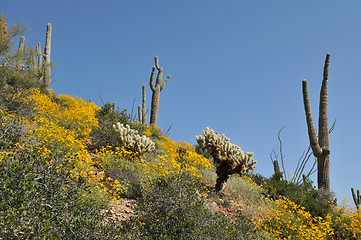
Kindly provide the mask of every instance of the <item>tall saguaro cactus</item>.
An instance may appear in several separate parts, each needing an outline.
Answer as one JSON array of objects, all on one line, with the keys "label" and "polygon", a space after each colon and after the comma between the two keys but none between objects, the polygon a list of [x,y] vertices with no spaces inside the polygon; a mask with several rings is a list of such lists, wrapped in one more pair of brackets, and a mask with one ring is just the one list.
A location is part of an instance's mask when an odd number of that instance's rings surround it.
[{"label": "tall saguaro cactus", "polygon": [[52,26],[49,22],[47,25],[46,40],[43,58],[44,58],[43,68],[44,74],[44,84],[47,89],[50,89],[51,79],[51,63],[50,59],[51,47],[51,42]]},{"label": "tall saguaro cactus", "polygon": [[326,57],[324,68],[322,85],[320,93],[319,114],[319,124],[318,141],[317,136],[313,121],[308,91],[307,86],[307,80],[303,79],[302,83],[304,106],[306,117],[309,138],[311,147],[314,155],[317,159],[318,163],[318,188],[323,189],[330,190],[330,143],[329,139],[328,118],[327,112],[328,96],[328,77],[329,73],[330,53],[328,53]]},{"label": "tall saguaro cactus", "polygon": [[142,105],[139,105],[138,108],[138,119],[140,123],[141,121],[141,123],[146,125],[146,97],[145,86],[143,83],[142,88]]},{"label": "tall saguaro cactus", "polygon": [[41,46],[39,41],[38,44],[36,46],[36,55],[38,59],[38,72],[37,72],[40,83],[41,82],[43,81],[43,77],[42,64],[42,59]]},{"label": "tall saguaro cactus", "polygon": [[[168,75],[162,84],[163,72],[163,67],[159,67],[158,58],[158,56],[155,56],[155,66],[153,66],[152,71],[150,78],[150,87],[153,93],[152,95],[151,112],[150,124],[154,124],[156,125],[159,107],[160,92],[163,90],[170,77],[170,75]],[[156,68],[158,72],[155,85],[153,85],[153,80]]]},{"label": "tall saguaro cactus", "polygon": [[16,56],[16,67],[18,71],[23,70],[25,65],[24,61],[25,53],[25,49],[24,47],[25,37],[23,36],[22,35],[19,41],[19,45]]},{"label": "tall saguaro cactus", "polygon": [[30,49],[29,61],[28,59],[29,65],[29,75],[32,77],[36,76],[36,58],[35,54],[34,49],[32,46]]}]

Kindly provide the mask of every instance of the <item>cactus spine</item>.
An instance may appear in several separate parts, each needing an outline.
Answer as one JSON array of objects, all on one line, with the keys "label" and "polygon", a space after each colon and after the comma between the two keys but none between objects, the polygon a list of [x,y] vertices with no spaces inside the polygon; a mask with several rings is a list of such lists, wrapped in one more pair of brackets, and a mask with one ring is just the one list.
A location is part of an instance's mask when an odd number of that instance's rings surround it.
[{"label": "cactus spine", "polygon": [[25,39],[24,35],[23,37],[22,35],[19,41],[19,45],[16,56],[16,69],[19,71],[24,70],[25,65],[24,61],[25,53],[24,45]]},{"label": "cactus spine", "polygon": [[[150,87],[153,93],[152,94],[151,113],[150,124],[154,124],[156,125],[159,107],[160,92],[163,90],[170,77],[170,75],[168,75],[162,84],[163,72],[163,67],[159,67],[158,58],[158,56],[155,56],[155,66],[153,66],[152,71],[150,78]],[[156,68],[158,72],[155,85],[153,85],[153,80]]]},{"label": "cactus spine", "polygon": [[353,198],[355,204],[357,209],[359,209],[361,200],[360,192],[361,191],[357,190],[357,196],[355,193],[353,188],[351,188],[351,190]]},{"label": "cactus spine", "polygon": [[44,84],[47,89],[50,89],[51,79],[51,63],[50,59],[51,49],[51,40],[52,30],[52,26],[49,22],[47,25],[46,40],[44,52],[44,64],[43,68],[44,78]]},{"label": "cactus spine", "polygon": [[307,80],[303,79],[302,83],[304,106],[310,144],[314,155],[318,161],[318,188],[323,189],[330,190],[330,144],[329,140],[328,117],[327,113],[328,93],[328,77],[329,73],[330,53],[328,53],[326,57],[324,68],[323,79],[320,93],[319,114],[319,126],[318,141],[317,138],[316,131],[314,125],[312,116],[310,103],[308,91],[307,86]]}]

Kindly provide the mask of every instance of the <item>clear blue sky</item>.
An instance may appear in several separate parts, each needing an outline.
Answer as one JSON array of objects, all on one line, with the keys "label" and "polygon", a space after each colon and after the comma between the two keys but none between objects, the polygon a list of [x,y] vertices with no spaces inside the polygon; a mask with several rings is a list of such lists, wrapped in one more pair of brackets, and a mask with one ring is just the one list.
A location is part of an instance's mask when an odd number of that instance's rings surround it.
[{"label": "clear blue sky", "polygon": [[76,95],[86,100],[91,99],[101,107],[100,94],[104,101],[116,102],[117,106],[131,110],[133,99],[136,98],[136,106],[141,103],[141,84],[147,84],[147,108],[150,109],[151,93],[149,86],[149,78],[155,55],[159,56],[160,65],[164,67],[164,75],[171,74],[171,78],[161,94],[158,125],[165,129],[172,125],[170,137],[175,140],[183,140],[195,144],[195,135],[200,135],[207,126],[227,136],[244,150],[256,153],[254,157],[258,162],[255,171],[269,177],[274,170],[269,155],[273,148],[278,149],[277,133],[283,125],[288,124],[282,135],[286,168],[289,174],[293,173],[299,157],[308,145],[307,129],[303,107],[301,85],[302,79],[308,79],[308,83],[314,120],[318,119],[319,93],[326,53],[331,52],[329,84],[329,116],[330,124],[337,118],[336,127],[330,138],[331,144],[331,187],[339,199],[346,197],[351,200],[350,186],[361,190],[360,172],[361,168],[360,146],[361,126],[361,70],[361,1],[289,1],[272,0],[242,1],[238,0],[216,1],[157,1],[92,1],[6,0],[1,2],[1,13],[8,15],[11,24],[21,20],[30,28],[26,35],[26,44],[34,46],[39,42],[44,46],[46,25],[49,21],[53,26],[51,59],[56,63],[51,88],[60,94]]}]

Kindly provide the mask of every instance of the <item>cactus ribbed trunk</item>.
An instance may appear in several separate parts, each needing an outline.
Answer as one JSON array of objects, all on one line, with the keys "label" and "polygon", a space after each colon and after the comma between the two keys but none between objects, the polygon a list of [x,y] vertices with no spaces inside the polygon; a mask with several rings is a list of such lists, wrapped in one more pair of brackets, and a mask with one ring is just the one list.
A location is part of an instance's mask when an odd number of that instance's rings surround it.
[{"label": "cactus ribbed trunk", "polygon": [[43,82],[43,77],[42,64],[43,56],[42,58],[41,47],[40,42],[38,42],[38,44],[36,46],[36,55],[38,59],[37,75],[38,75],[39,82]]},{"label": "cactus ribbed trunk", "polygon": [[24,59],[25,55],[25,51],[24,47],[25,37],[23,36],[22,35],[19,41],[19,45],[16,56],[16,67],[18,71],[19,71],[23,70],[25,66]]},{"label": "cactus ribbed trunk", "polygon": [[29,63],[29,74],[32,78],[33,77],[36,75],[36,58],[35,53],[33,48],[31,46],[30,50]]},{"label": "cactus ribbed trunk", "polygon": [[44,76],[44,84],[47,89],[50,89],[51,79],[51,63],[50,59],[51,49],[51,42],[52,26],[49,22],[47,25],[46,40],[44,52],[44,62],[43,66]]},{"label": "cactus ribbed trunk", "polygon": [[141,122],[142,122],[142,115],[143,117],[142,110],[142,106],[140,105],[138,105],[138,121]]},{"label": "cactus ribbed trunk", "polygon": [[[156,125],[159,107],[160,92],[163,90],[170,77],[170,75],[168,75],[162,84],[163,72],[163,67],[159,67],[158,58],[158,56],[155,56],[155,66],[153,66],[151,75],[150,80],[150,87],[153,93],[152,96],[151,111],[151,115],[150,124],[152,124]],[[153,80],[156,68],[158,71],[156,82],[154,86],[153,85]]]},{"label": "cactus ribbed trunk", "polygon": [[146,109],[146,89],[144,83],[142,86],[142,123],[146,125],[147,124]]},{"label": "cactus ribbed trunk", "polygon": [[330,190],[330,145],[329,138],[328,117],[327,113],[328,95],[328,78],[329,70],[330,54],[328,53],[326,57],[324,69],[322,85],[320,93],[319,116],[319,126],[318,141],[317,136],[313,121],[308,91],[307,86],[307,80],[303,80],[302,84],[303,92],[304,105],[309,138],[311,147],[314,155],[318,161],[318,188],[323,189]]},{"label": "cactus ribbed trunk", "polygon": [[153,91],[152,98],[151,109],[150,120],[150,124],[154,124],[156,125],[159,108],[160,92],[160,85],[156,86],[151,90]]},{"label": "cactus ribbed trunk", "polygon": [[357,209],[359,209],[361,201],[360,191],[358,189],[357,192],[357,196],[355,193],[353,188],[351,188],[351,190],[353,198],[355,204]]}]

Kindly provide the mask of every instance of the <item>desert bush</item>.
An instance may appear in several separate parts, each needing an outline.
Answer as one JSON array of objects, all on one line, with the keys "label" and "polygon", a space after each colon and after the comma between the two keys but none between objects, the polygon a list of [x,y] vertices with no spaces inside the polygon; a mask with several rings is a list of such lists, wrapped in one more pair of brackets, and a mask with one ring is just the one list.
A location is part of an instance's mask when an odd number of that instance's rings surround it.
[{"label": "desert bush", "polygon": [[27,150],[18,149],[10,151],[3,158],[0,163],[0,238],[5,239],[104,239],[113,237],[117,235],[116,231],[110,226],[105,227],[101,224],[100,211],[100,206],[88,201],[83,200],[86,197],[79,194],[88,191],[86,186],[80,181],[74,181],[70,174],[58,167],[64,161],[61,159],[53,158],[48,164],[43,161],[38,159],[37,155]]},{"label": "desert bush", "polygon": [[8,111],[4,109],[0,109],[0,150],[15,147],[18,142],[25,136],[27,129],[27,128],[24,124],[26,120],[18,115],[9,113]]},{"label": "desert bush", "polygon": [[274,239],[300,239],[304,240],[307,239],[311,240],[320,239],[326,239],[332,235],[333,235],[332,222],[331,216],[328,214],[323,217],[314,217],[302,207],[284,197],[281,197],[276,200],[271,200],[273,207],[269,208],[267,216],[261,218],[257,223],[258,227],[270,233]]},{"label": "desert bush", "polygon": [[226,189],[228,189],[226,196],[227,198],[236,200],[242,198],[244,203],[245,202],[249,205],[255,206],[259,206],[264,202],[263,189],[259,186],[253,182],[251,178],[247,176],[243,176],[241,177],[237,175],[232,175],[228,180],[226,183]]},{"label": "desert bush", "polygon": [[337,206],[338,207],[333,208],[331,216],[332,218],[332,226],[334,230],[334,235],[335,239],[361,239],[361,210],[357,209],[355,205],[351,205],[347,203],[347,199],[345,198],[342,203]]},{"label": "desert bush", "polygon": [[145,190],[143,199],[139,202],[138,211],[142,213],[135,221],[139,227],[145,239],[218,239],[238,239],[237,234],[233,225],[228,223],[218,215],[213,214],[207,209],[203,199],[199,190],[198,182],[184,175],[180,178],[172,177],[155,179],[152,183],[152,187]]},{"label": "desert bush", "polygon": [[143,191],[143,187],[140,181],[141,179],[140,175],[135,171],[124,169],[113,169],[109,171],[107,171],[106,175],[107,179],[108,177],[115,181],[116,180],[125,185],[123,191],[122,196],[128,198],[137,198],[141,196]]},{"label": "desert bush", "polygon": [[310,212],[312,216],[317,217],[321,217],[331,212],[332,207],[334,206],[336,201],[332,192],[320,190],[315,189],[310,180],[297,184],[284,180],[276,180],[271,178],[264,182],[265,193],[266,197],[273,199],[279,199],[280,196],[283,196],[297,204],[305,208],[306,211]]},{"label": "desert bush", "polygon": [[121,111],[113,109],[113,105],[109,103],[105,103],[96,113],[96,117],[100,125],[92,131],[91,134],[92,147],[99,150],[103,147],[109,146],[115,146],[119,145],[118,133],[114,130],[113,125],[119,122],[122,124],[128,124],[130,121],[130,116],[127,114],[125,108]]}]

